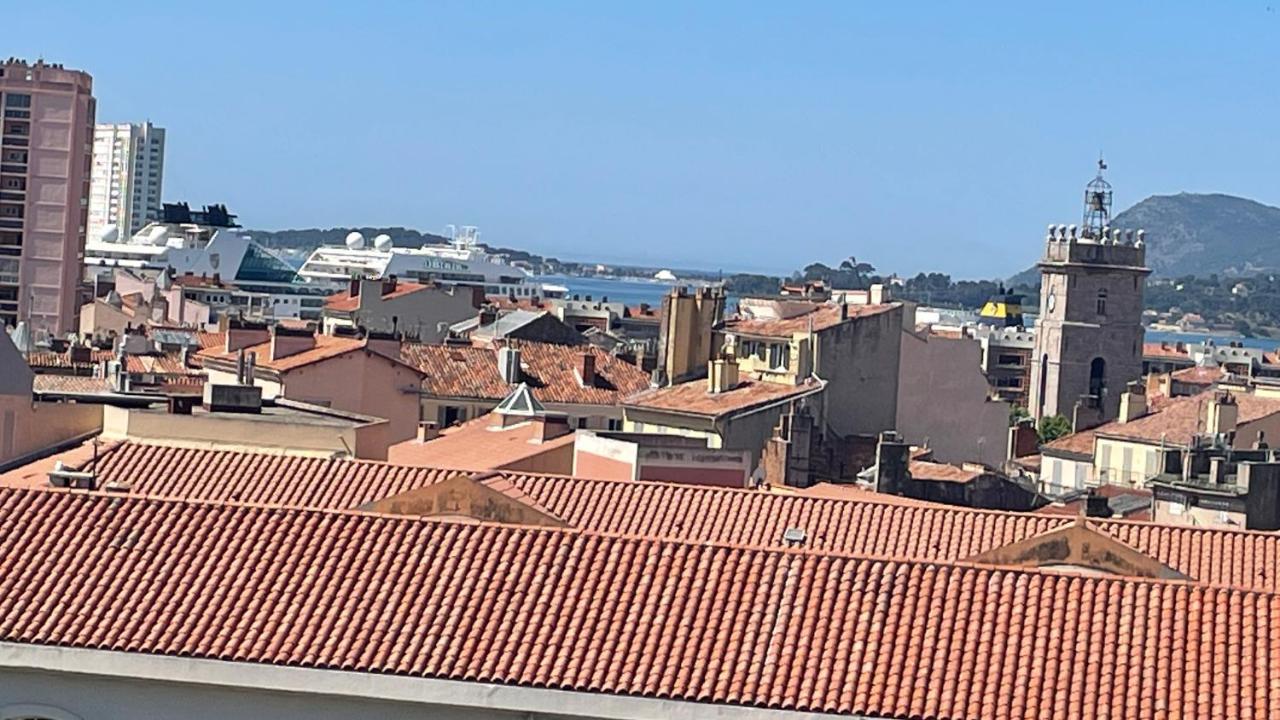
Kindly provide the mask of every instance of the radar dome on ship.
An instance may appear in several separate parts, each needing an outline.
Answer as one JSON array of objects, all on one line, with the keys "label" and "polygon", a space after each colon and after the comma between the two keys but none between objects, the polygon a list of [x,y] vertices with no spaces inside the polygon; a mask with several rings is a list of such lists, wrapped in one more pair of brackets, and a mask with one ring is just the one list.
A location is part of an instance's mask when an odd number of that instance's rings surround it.
[{"label": "radar dome on ship", "polygon": [[118,241],[119,237],[119,227],[113,223],[109,225],[105,226],[99,234],[98,240],[105,243],[113,243]]},{"label": "radar dome on ship", "polygon": [[391,237],[387,234],[378,234],[373,241],[374,247],[379,251],[387,251],[393,248],[393,242]]},{"label": "radar dome on ship", "polygon": [[363,248],[365,243],[364,235],[357,231],[352,231],[346,236],[345,243],[348,248],[354,250]]}]

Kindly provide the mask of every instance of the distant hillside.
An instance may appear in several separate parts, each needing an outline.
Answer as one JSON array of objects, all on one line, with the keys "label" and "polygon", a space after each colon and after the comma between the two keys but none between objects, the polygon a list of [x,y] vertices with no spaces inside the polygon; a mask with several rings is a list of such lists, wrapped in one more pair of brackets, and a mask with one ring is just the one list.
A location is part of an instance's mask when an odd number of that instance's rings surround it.
[{"label": "distant hillside", "polygon": [[[1177,195],[1151,196],[1114,217],[1113,227],[1125,229],[1145,229],[1148,243],[1147,262],[1156,275],[1168,277],[1222,275],[1249,275],[1280,269],[1280,209],[1243,198],[1228,195],[1182,193]],[[1032,268],[1009,279],[1011,284],[1034,284],[1038,282],[1038,272]]]}]

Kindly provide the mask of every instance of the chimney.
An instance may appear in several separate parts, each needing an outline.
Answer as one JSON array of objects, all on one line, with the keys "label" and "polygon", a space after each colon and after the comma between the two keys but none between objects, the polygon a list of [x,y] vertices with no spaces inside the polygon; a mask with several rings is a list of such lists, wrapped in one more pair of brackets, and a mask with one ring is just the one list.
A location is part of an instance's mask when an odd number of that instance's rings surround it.
[{"label": "chimney", "polygon": [[76,344],[69,347],[69,360],[73,363],[82,364],[91,362],[92,356],[92,352],[90,346]]},{"label": "chimney", "polygon": [[192,415],[193,407],[200,401],[200,397],[195,395],[171,395],[167,397],[167,410],[169,414],[182,415]]},{"label": "chimney", "polygon": [[233,318],[228,321],[226,333],[225,348],[225,353],[232,353],[244,348],[267,342],[271,339],[271,333],[265,324],[244,322]]},{"label": "chimney", "polygon": [[1086,498],[1086,502],[1085,513],[1086,517],[1107,518],[1113,515],[1108,499],[1095,489],[1090,489]]},{"label": "chimney", "polygon": [[541,443],[572,433],[574,429],[570,426],[568,417],[564,415],[542,415],[532,419],[535,424],[535,434],[534,439]]},{"label": "chimney", "polygon": [[367,349],[393,359],[400,358],[401,339],[399,335],[395,333],[375,332],[371,331],[367,333],[365,345]]},{"label": "chimney", "polygon": [[1147,407],[1145,389],[1141,381],[1132,381],[1127,384],[1126,389],[1121,396],[1118,421],[1123,424],[1144,416],[1147,412]]},{"label": "chimney", "polygon": [[840,303],[839,308],[839,315],[841,322],[849,320],[849,306],[847,301]]},{"label": "chimney", "polygon": [[898,495],[902,493],[908,477],[911,447],[895,431],[886,431],[881,433],[878,441],[876,455],[876,492]]},{"label": "chimney", "polygon": [[1234,434],[1238,419],[1238,407],[1235,399],[1229,392],[1219,391],[1213,394],[1206,409],[1205,432],[1214,436]]},{"label": "chimney", "polygon": [[890,301],[891,297],[885,285],[879,283],[871,285],[869,292],[869,303],[873,305],[883,304]]},{"label": "chimney", "polygon": [[581,353],[578,365],[576,369],[582,386],[585,387],[594,387],[596,376],[596,356],[589,350]]},{"label": "chimney", "polygon": [[358,276],[352,275],[349,280],[348,293],[350,297],[355,298],[359,297],[362,279]]},{"label": "chimney", "polygon": [[418,423],[417,432],[417,442],[427,442],[436,438],[439,436],[439,428],[437,423],[433,421],[422,421]]},{"label": "chimney", "polygon": [[485,305],[480,308],[478,316],[478,326],[484,326],[489,325],[495,322],[497,318],[497,311],[495,306],[491,305]]},{"label": "chimney", "polygon": [[497,358],[500,375],[504,382],[509,385],[515,385],[521,381],[521,352],[518,348],[509,345],[499,348]]},{"label": "chimney", "polygon": [[715,394],[726,392],[735,388],[739,381],[737,360],[732,358],[723,358],[711,361],[708,366],[708,393]]},{"label": "chimney", "polygon": [[295,330],[281,327],[277,325],[271,329],[270,360],[275,361],[301,353],[314,348],[316,344],[315,335],[309,330]]},{"label": "chimney", "polygon": [[390,276],[382,280],[381,291],[381,295],[385,296],[394,292],[398,285],[398,280],[396,275],[390,275]]}]

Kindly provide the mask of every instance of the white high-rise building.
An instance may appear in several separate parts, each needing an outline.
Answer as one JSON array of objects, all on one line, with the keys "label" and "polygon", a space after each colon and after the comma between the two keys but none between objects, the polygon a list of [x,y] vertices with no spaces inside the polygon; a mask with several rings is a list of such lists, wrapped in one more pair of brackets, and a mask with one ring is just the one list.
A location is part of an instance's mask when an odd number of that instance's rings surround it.
[{"label": "white high-rise building", "polygon": [[126,238],[160,215],[165,141],[165,130],[148,123],[98,124],[95,129],[91,174],[91,181],[87,238],[98,239],[108,226],[116,226],[121,237]]}]

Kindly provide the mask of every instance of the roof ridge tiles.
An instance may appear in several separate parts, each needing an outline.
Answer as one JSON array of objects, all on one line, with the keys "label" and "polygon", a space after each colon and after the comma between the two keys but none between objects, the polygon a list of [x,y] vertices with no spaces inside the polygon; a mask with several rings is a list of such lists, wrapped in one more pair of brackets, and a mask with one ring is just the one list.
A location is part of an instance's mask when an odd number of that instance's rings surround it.
[{"label": "roof ridge tiles", "polygon": [[[729,542],[718,540],[694,540],[665,535],[652,535],[585,528],[506,523],[474,518],[463,520],[447,516],[410,515],[354,509],[294,506],[226,499],[195,499],[156,495],[122,494],[114,491],[45,487],[0,487],[0,497],[7,493],[47,493],[71,495],[108,502],[117,500],[175,506],[236,508],[302,516],[330,515],[413,524],[428,523],[566,535],[684,548],[716,548],[728,551],[765,554],[771,556],[798,556],[888,563],[926,568],[969,568],[1035,576],[1086,577],[1093,581],[1127,584],[1138,583],[1183,586],[1243,593],[1255,596],[1280,599],[1280,592],[1219,583],[1208,583],[1190,578],[1165,578],[1129,575],[1089,575],[1021,565],[974,561],[970,559],[931,559],[891,553],[858,552],[845,550]],[[1067,526],[1076,522],[1068,518]]]},{"label": "roof ridge tiles", "polygon": [[[419,473],[454,472],[476,479],[499,475],[507,479],[516,478],[534,479],[538,478],[561,479],[579,483],[625,486],[634,485],[637,481],[628,479],[589,477],[551,473],[505,470],[478,471],[471,469],[440,466],[424,466],[397,464],[385,461],[356,458],[300,458],[318,461],[322,460],[358,464],[368,467],[384,467]],[[778,493],[766,490],[645,480],[648,484],[693,493],[784,498],[812,503],[857,505],[862,504],[900,508],[904,506],[890,499],[875,497],[876,493],[867,493],[866,497],[818,497],[792,493]],[[1089,522],[1099,527],[1114,525],[1122,527],[1155,528],[1171,531],[1213,535],[1242,535],[1280,539],[1278,533],[1240,528],[1217,528],[1177,525],[1123,518],[1091,518]],[[1067,525],[1075,520],[1065,516],[1040,516],[1016,511],[943,505],[936,507],[909,507],[912,512],[956,512],[974,516],[1009,518],[1035,518]],[[278,457],[268,453],[217,448],[176,448],[170,445],[125,439],[112,441],[111,452],[130,446],[154,448],[167,450],[184,449],[261,457]]]}]

